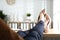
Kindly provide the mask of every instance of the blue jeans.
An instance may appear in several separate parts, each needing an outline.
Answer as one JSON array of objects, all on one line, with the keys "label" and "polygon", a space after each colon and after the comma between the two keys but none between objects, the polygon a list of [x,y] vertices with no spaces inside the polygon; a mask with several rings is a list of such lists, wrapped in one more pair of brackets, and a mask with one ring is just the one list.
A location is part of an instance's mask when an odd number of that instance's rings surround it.
[{"label": "blue jeans", "polygon": [[34,28],[26,31],[18,31],[17,33],[26,40],[42,40],[44,28],[44,23],[45,22],[41,21],[39,22],[38,22]]}]

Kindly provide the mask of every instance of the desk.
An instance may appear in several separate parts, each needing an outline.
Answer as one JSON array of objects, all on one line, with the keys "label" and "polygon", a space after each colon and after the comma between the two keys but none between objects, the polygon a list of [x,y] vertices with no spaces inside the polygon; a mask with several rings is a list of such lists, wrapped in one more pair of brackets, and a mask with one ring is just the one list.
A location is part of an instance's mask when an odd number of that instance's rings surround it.
[{"label": "desk", "polygon": [[60,40],[60,31],[54,31],[52,28],[49,32],[45,33],[43,33],[43,40]]},{"label": "desk", "polygon": [[44,37],[60,37],[60,31],[55,31],[52,29],[50,29],[50,31],[46,33],[42,33],[44,34]]}]

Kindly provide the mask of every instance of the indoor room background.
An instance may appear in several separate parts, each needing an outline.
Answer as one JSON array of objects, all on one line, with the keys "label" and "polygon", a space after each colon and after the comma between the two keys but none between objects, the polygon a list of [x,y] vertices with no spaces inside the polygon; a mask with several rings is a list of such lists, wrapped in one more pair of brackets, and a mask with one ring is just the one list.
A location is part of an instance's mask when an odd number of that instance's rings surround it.
[{"label": "indoor room background", "polygon": [[36,21],[39,14],[42,9],[45,9],[46,11],[51,17],[53,20],[53,0],[15,0],[15,3],[11,5],[6,2],[8,1],[4,0],[0,0],[0,10],[2,10],[4,14],[6,14],[7,15],[9,20],[7,21],[24,21],[26,13],[30,13],[31,15],[31,21]]},{"label": "indoor room background", "polygon": [[[44,9],[45,9],[47,14],[49,14],[51,18],[52,24],[51,24],[52,26],[51,27],[53,27],[53,30],[54,30],[54,34],[56,33],[56,36],[57,34],[60,33],[60,5],[59,4],[60,4],[60,0],[10,0],[10,1],[9,0],[0,0],[0,10],[3,12],[3,14],[7,15],[7,19],[6,20],[7,20],[7,22],[15,22],[15,23],[18,22],[19,23],[19,22],[25,22],[26,21],[26,14],[29,13],[32,15],[30,16],[31,22],[34,22],[37,21],[38,16],[41,10]],[[46,38],[48,36],[44,37],[44,40],[59,40],[60,38],[57,37],[57,38],[54,38],[54,35],[53,35],[53,38],[50,38],[50,37]],[[16,26],[15,24],[14,26]],[[49,35],[48,33],[47,35]],[[20,25],[19,25],[20,26]],[[16,29],[15,29],[16,30]],[[60,34],[59,34],[60,35]],[[60,37],[60,36],[59,37]]]}]

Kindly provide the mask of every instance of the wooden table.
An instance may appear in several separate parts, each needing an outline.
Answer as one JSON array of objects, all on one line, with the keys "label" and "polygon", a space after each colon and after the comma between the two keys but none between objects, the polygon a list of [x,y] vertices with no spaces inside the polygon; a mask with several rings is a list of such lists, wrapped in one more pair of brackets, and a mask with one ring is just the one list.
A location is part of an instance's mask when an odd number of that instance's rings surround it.
[{"label": "wooden table", "polygon": [[60,40],[60,31],[55,31],[52,29],[50,29],[50,31],[46,33],[43,33],[43,40]]},{"label": "wooden table", "polygon": [[60,37],[60,31],[54,31],[53,29],[49,29],[51,30],[46,33],[42,33],[44,34],[44,37]]}]

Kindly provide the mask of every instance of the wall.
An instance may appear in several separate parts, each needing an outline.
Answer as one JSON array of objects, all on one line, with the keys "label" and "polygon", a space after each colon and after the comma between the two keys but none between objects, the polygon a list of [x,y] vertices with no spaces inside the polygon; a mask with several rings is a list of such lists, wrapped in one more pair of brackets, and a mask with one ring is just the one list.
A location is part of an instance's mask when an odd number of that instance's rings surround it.
[{"label": "wall", "polygon": [[47,6],[46,7],[47,12],[50,16],[53,22],[53,0],[47,0],[46,3]]},{"label": "wall", "polygon": [[[27,12],[31,13],[32,16],[31,17],[32,21],[37,20],[37,18],[41,10],[44,9],[45,6],[45,8],[48,13],[51,17],[52,18],[51,14],[52,15],[53,14],[52,11],[52,4],[51,6],[52,2],[53,1],[47,0],[45,0],[45,4],[44,5],[44,0],[36,0],[38,1],[34,0],[17,0],[14,2],[16,3],[12,5],[8,5],[6,2],[6,0],[0,0],[0,10],[3,10],[4,13],[8,15],[9,19],[9,21],[23,21],[23,20],[25,17],[26,13],[29,13]],[[50,8],[51,8],[51,9],[50,10]],[[47,10],[48,10],[49,11],[47,11]]]},{"label": "wall", "polygon": [[59,3],[60,5],[60,0],[54,0],[53,5],[53,27],[55,31],[60,31],[60,7]]}]

